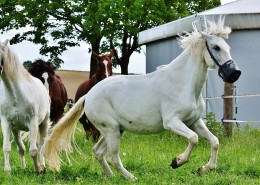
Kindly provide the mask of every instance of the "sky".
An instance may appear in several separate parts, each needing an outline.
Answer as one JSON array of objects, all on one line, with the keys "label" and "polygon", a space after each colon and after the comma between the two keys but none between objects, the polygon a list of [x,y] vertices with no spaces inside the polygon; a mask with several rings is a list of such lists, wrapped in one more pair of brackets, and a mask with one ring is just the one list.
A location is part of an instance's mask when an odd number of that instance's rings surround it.
[{"label": "sky", "polygon": [[[86,43],[80,43],[82,44],[78,47],[74,47],[70,48],[62,54],[61,58],[63,59],[64,63],[62,64],[60,69],[67,70],[85,71],[89,71],[90,69],[90,59],[91,53],[88,53],[88,48],[90,48],[90,45]],[[46,61],[48,60],[48,57],[40,55],[39,53],[40,45],[36,45],[32,43],[27,41],[23,41],[23,42],[13,45],[10,46],[12,49],[18,56],[21,62],[27,61],[28,60],[33,61],[36,59],[40,58]],[[144,46],[141,53],[135,53],[130,57],[129,68],[128,66],[129,73],[144,74],[145,74],[145,46]],[[0,39],[2,42],[6,39],[10,39],[17,33],[22,32],[22,30],[13,30],[3,34],[0,34]],[[116,67],[118,68],[113,68],[113,72],[116,73],[120,73],[121,71],[120,66]]]},{"label": "sky", "polygon": [[[62,54],[61,58],[63,59],[64,63],[62,64],[60,69],[67,70],[86,71],[90,71],[90,53],[88,53],[88,49],[91,46],[86,43],[81,43],[80,47],[74,47],[69,49]],[[15,45],[11,45],[13,50],[18,56],[21,62],[27,61],[28,60],[33,61],[39,58],[43,59],[47,61],[48,58],[39,54],[40,46],[27,41],[23,41],[23,42]],[[129,64],[128,69],[129,73],[144,74],[146,73],[146,55],[145,57],[146,50],[144,45],[140,54],[135,52],[131,55]],[[13,30],[6,33],[0,35],[0,40],[3,41],[6,39],[11,39],[15,34],[24,31],[22,30]],[[120,66],[117,66],[117,68],[113,68],[113,73],[120,73],[121,71]],[[221,3],[224,4],[235,1],[236,0],[221,0]]]}]

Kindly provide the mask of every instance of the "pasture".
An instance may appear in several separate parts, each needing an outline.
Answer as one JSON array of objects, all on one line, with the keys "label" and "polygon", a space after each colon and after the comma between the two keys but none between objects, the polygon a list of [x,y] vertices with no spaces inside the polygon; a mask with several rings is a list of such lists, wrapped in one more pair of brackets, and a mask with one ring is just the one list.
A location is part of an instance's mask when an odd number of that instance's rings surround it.
[{"label": "pasture", "polygon": [[[75,152],[70,155],[74,160],[70,166],[63,155],[64,162],[59,173],[48,170],[48,164],[46,174],[42,175],[36,175],[33,169],[33,165],[28,152],[28,143],[26,143],[26,156],[27,166],[26,170],[22,170],[20,164],[19,155],[15,149],[16,145],[12,143],[13,149],[10,156],[12,168],[12,172],[11,176],[7,176],[3,171],[4,159],[2,151],[0,154],[1,167],[0,176],[0,184],[94,184],[177,184],[175,185],[186,184],[213,184],[223,185],[232,184],[236,185],[251,184],[260,184],[260,141],[260,130],[254,130],[246,127],[243,131],[236,130],[232,138],[227,138],[219,135],[220,145],[218,164],[216,170],[201,176],[196,175],[197,169],[209,159],[210,151],[210,146],[206,140],[200,138],[199,142],[192,154],[190,162],[175,170],[170,167],[170,163],[175,156],[184,150],[187,145],[187,140],[174,134],[169,132],[165,132],[155,135],[138,135],[129,133],[125,133],[121,140],[121,147],[120,154],[123,162],[128,170],[136,175],[137,179],[134,183],[127,180],[116,172],[113,178],[105,176],[98,162],[92,154],[93,142],[85,143],[84,131],[80,123],[76,132],[76,141],[86,156],[82,156]],[[215,127],[213,129],[218,136],[219,129]],[[1,133],[0,140],[2,146],[3,137]]]},{"label": "pasture", "polygon": [[68,98],[74,100],[76,92],[78,87],[81,83],[89,78],[89,72],[83,71],[72,71],[62,70],[58,70],[57,69],[56,74],[60,76],[66,88],[68,94]]},{"label": "pasture", "polygon": [[[76,138],[77,143],[86,156],[82,156],[75,152],[70,155],[74,159],[71,166],[63,155],[64,162],[59,173],[50,171],[47,163],[47,172],[43,175],[36,175],[33,168],[33,164],[28,151],[29,145],[26,141],[26,158],[27,166],[25,170],[21,169],[19,155],[16,149],[16,145],[13,141],[10,159],[12,169],[12,173],[9,177],[4,171],[4,156],[2,150],[0,153],[0,184],[76,184],[174,184],[178,185],[203,184],[215,184],[222,185],[232,184],[236,185],[253,184],[260,184],[260,141],[260,130],[254,130],[247,127],[243,130],[237,129],[232,138],[226,138],[221,135],[221,127],[216,124],[212,127],[208,127],[219,137],[220,147],[218,158],[218,165],[215,171],[199,176],[197,174],[197,169],[208,161],[210,153],[210,144],[205,140],[200,138],[199,142],[192,154],[190,162],[175,170],[170,167],[171,162],[174,157],[185,149],[188,143],[186,139],[169,132],[165,132],[155,135],[138,135],[129,133],[125,133],[121,140],[121,144],[120,155],[126,168],[138,178],[135,182],[128,181],[115,171],[115,177],[107,177],[103,172],[98,162],[92,153],[92,147],[95,145],[91,142],[85,142],[85,133],[81,124],[77,123]],[[87,72],[65,71],[56,71],[60,75],[67,89],[69,97],[73,99],[78,85],[88,77]],[[0,136],[0,145],[2,146],[3,140],[3,136],[1,131]]]}]

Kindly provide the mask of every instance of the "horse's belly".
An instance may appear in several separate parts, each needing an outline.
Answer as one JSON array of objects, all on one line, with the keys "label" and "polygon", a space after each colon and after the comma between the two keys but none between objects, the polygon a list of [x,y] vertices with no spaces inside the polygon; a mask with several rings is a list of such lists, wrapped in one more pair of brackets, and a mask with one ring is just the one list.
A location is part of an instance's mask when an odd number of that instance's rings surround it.
[{"label": "horse's belly", "polygon": [[145,119],[143,115],[143,117],[139,119],[123,119],[119,120],[121,129],[125,130],[129,132],[144,134],[149,134],[162,132],[164,129],[163,124],[161,119],[157,118],[153,118],[151,119],[152,116],[148,117],[150,118]]}]

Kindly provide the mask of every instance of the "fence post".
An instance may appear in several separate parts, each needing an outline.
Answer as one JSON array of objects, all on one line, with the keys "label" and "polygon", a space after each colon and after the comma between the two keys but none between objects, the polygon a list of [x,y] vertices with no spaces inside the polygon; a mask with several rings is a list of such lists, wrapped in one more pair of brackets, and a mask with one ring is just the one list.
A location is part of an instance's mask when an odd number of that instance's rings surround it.
[{"label": "fence post", "polygon": [[[224,98],[223,101],[223,119],[229,120],[233,120],[234,118],[234,99],[232,98]],[[228,122],[228,123],[223,122],[224,128],[224,135],[230,137],[232,136],[233,128],[233,123]],[[234,84],[226,83],[225,81],[224,86],[224,96],[228,96],[233,95],[234,89]]]}]

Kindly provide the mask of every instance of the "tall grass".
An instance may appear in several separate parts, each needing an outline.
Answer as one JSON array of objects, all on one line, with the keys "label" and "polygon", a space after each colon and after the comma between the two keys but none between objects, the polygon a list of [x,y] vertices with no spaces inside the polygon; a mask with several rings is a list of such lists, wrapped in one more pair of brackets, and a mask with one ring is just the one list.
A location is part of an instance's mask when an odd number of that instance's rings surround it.
[{"label": "tall grass", "polygon": [[[65,156],[62,156],[65,163],[61,167],[60,173],[48,171],[43,175],[36,175],[34,171],[32,161],[30,158],[27,145],[27,151],[26,155],[27,169],[21,170],[19,156],[16,150],[16,144],[12,143],[11,159],[12,173],[9,177],[3,170],[4,166],[4,160],[3,153],[0,153],[0,184],[81,184],[168,184],[187,185],[193,184],[222,185],[232,184],[236,185],[253,184],[260,184],[260,131],[246,128],[242,131],[236,130],[231,138],[219,137],[220,145],[218,164],[216,170],[201,176],[197,176],[197,169],[208,161],[210,154],[210,147],[207,141],[200,139],[199,143],[193,152],[190,161],[186,164],[179,168],[174,170],[170,166],[171,160],[185,149],[187,145],[187,140],[167,131],[156,135],[136,135],[129,133],[125,133],[121,140],[121,144],[120,155],[124,166],[138,178],[135,182],[130,182],[115,172],[115,177],[106,177],[92,153],[93,142],[85,142],[83,129],[79,123],[78,128],[83,131],[76,130],[76,139],[80,148],[85,152],[85,157],[75,152],[70,155],[74,160],[70,166],[66,161]],[[2,135],[0,135],[1,146],[3,140]]]}]

